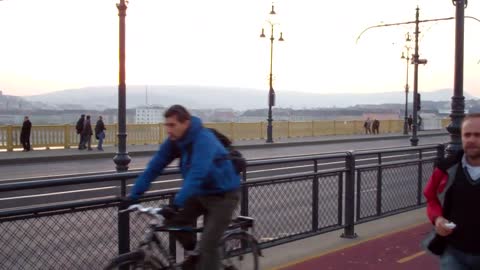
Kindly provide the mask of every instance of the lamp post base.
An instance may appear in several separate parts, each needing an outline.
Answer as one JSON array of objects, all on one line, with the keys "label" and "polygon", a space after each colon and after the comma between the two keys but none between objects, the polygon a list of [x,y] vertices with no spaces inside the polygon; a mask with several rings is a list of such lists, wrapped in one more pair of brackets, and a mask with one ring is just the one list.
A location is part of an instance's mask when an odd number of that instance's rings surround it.
[{"label": "lamp post base", "polygon": [[128,152],[126,153],[118,153],[118,151],[113,159],[113,160],[116,165],[116,168],[117,172],[123,172],[128,171],[129,166],[127,165],[130,163],[131,159],[129,155],[128,156]]}]

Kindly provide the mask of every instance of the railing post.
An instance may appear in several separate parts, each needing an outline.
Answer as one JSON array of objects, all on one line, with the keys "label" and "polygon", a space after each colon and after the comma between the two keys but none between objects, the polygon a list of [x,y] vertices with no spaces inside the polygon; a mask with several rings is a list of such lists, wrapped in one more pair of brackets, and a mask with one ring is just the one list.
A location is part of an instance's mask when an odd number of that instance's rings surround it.
[{"label": "railing post", "polygon": [[240,214],[243,216],[247,216],[249,215],[249,211],[248,207],[249,203],[248,197],[248,186],[246,185],[247,179],[247,170],[245,169],[242,173],[242,177],[241,196],[241,205]]},{"label": "railing post", "polygon": [[69,149],[70,147],[70,126],[69,124],[65,124],[64,127],[64,147],[65,149]]},{"label": "railing post", "polygon": [[314,120],[312,120],[311,123],[311,136],[314,137],[315,136],[314,127]]},{"label": "railing post", "polygon": [[8,124],[6,132],[6,137],[7,141],[6,143],[7,151],[13,151],[13,128],[10,124],[9,126]]},{"label": "railing post", "polygon": [[377,216],[380,216],[382,212],[382,165],[381,167],[382,162],[381,153],[378,153],[378,159],[377,178],[377,183],[376,187],[377,191],[376,202],[376,210]]},{"label": "railing post", "polygon": [[164,135],[163,136],[164,132],[164,128],[163,123],[159,123],[159,129],[158,138],[158,142],[160,145],[163,141]]},{"label": "railing post", "polygon": [[[119,212],[118,215],[119,215],[118,220],[118,236],[119,242],[118,240],[119,245],[118,248],[119,254],[123,254],[129,252],[130,250],[130,230],[129,226],[130,224],[129,213],[121,213]],[[126,190],[127,186],[126,183],[126,179],[122,179],[121,182],[121,197],[124,198],[126,197]],[[119,211],[125,209],[125,205],[121,204],[119,206]]]},{"label": "railing post", "polygon": [[291,129],[290,121],[287,121],[287,138],[290,138],[291,136],[291,132],[290,127]]},{"label": "railing post", "polygon": [[357,236],[354,230],[355,200],[355,156],[353,151],[348,151],[346,157],[346,174],[345,197],[345,223],[344,232],[340,237],[347,238],[356,238]]},{"label": "railing post", "polygon": [[419,159],[418,170],[417,189],[417,205],[419,205],[421,204],[422,194],[423,185],[422,181],[423,175],[423,165],[422,158],[423,158],[422,154],[422,150],[419,150]]},{"label": "railing post", "polygon": [[[169,250],[170,256],[172,256],[175,260],[176,262],[176,241],[175,236],[171,233],[169,233]],[[169,200],[169,204],[172,205],[173,205],[174,201],[174,197],[172,196]]]},{"label": "railing post", "polygon": [[319,191],[318,174],[317,176],[318,170],[318,161],[314,159],[314,172],[315,174],[313,178],[312,193],[312,232],[316,232],[318,228],[319,210]]}]

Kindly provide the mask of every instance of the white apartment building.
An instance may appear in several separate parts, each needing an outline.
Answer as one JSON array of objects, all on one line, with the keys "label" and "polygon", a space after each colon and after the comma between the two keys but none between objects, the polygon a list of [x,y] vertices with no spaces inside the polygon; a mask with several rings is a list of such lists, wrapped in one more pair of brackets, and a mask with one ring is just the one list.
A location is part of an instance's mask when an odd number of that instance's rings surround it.
[{"label": "white apartment building", "polygon": [[140,124],[156,124],[162,122],[163,122],[163,115],[165,111],[165,107],[155,106],[144,106],[136,108],[136,112],[135,123]]}]

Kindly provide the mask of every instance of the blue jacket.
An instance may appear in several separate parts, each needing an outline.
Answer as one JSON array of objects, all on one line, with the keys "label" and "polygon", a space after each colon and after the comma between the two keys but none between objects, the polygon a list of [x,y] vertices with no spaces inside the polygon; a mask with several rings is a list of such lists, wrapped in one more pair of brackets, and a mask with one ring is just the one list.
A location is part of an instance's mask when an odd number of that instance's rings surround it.
[{"label": "blue jacket", "polygon": [[[181,189],[175,198],[174,203],[176,206],[183,207],[186,200],[192,196],[215,194],[219,194],[238,189],[240,185],[240,176],[236,173],[231,160],[223,158],[229,153],[222,144],[209,129],[204,128],[200,119],[192,116],[190,126],[183,137],[175,142],[167,138],[161,145],[159,150],[154,156],[143,173],[137,179],[131,191],[130,198],[136,199],[150,187],[150,183],[161,174],[166,166],[174,160],[172,153],[175,148],[174,143],[181,150],[181,156],[180,168],[184,180]],[[187,156],[191,153],[191,157]]]}]

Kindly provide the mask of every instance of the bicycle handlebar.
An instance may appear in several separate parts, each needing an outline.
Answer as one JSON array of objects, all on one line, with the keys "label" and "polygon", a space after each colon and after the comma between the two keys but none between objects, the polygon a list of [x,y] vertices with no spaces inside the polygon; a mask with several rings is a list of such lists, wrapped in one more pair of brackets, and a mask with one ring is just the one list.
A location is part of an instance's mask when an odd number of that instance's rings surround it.
[{"label": "bicycle handlebar", "polygon": [[132,204],[134,205],[130,205],[127,209],[121,210],[120,209],[119,213],[126,213],[138,211],[141,213],[139,214],[145,214],[155,218],[161,220],[164,218],[159,214],[162,209],[162,208],[149,207],[145,207],[140,204]]}]

